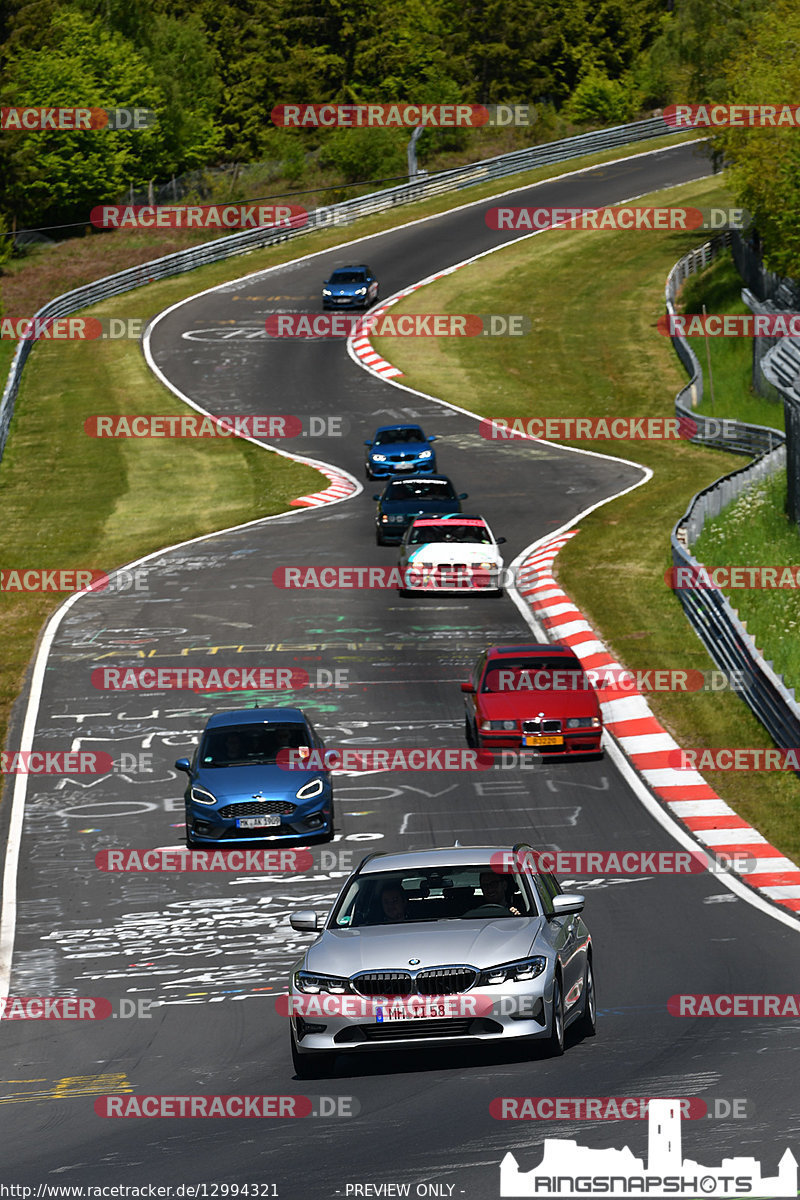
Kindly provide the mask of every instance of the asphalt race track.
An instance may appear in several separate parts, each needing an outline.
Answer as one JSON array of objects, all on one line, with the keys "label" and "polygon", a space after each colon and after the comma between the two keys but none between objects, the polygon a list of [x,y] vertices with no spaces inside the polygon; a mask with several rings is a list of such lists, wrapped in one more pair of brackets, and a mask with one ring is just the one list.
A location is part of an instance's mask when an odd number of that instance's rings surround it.
[{"label": "asphalt race track", "polygon": [[[20,857],[17,922],[10,995],[97,996],[154,1003],[147,1016],[82,1022],[1,1021],[3,1180],[21,1184],[270,1183],[284,1200],[343,1198],[352,1183],[442,1184],[444,1196],[492,1200],[499,1195],[498,1163],[512,1149],[525,1170],[539,1162],[542,1136],[571,1137],[590,1147],[623,1147],[646,1157],[647,1124],[495,1121],[488,1105],[500,1096],[695,1096],[747,1100],[747,1118],[683,1123],[684,1154],[712,1167],[731,1154],[756,1156],[770,1175],[787,1146],[797,1145],[796,1034],[789,1021],[679,1020],[667,1014],[667,999],[676,992],[800,993],[796,930],[740,901],[713,875],[578,878],[595,947],[601,1029],[594,1040],[571,1040],[562,1060],[512,1048],[338,1057],[334,1078],[304,1083],[293,1077],[286,1020],[275,1009],[290,968],[311,938],[289,929],[290,907],[328,907],[349,864],[332,873],[333,849],[356,862],[367,851],[520,841],[566,849],[676,849],[676,844],[643,808],[610,761],[486,773],[384,773],[337,780],[338,838],[312,870],[299,875],[107,874],[93,866],[98,850],[183,844],[183,781],[171,764],[190,750],[208,712],[237,705],[236,698],[175,692],[113,694],[92,687],[90,672],[101,665],[285,666],[346,671],[347,687],[294,694],[331,746],[464,746],[461,679],[486,643],[533,637],[509,598],[399,599],[394,591],[284,591],[272,586],[272,572],[283,565],[394,565],[397,551],[374,544],[372,483],[361,494],[327,508],[305,509],[165,552],[147,563],[147,590],[81,598],[63,618],[47,661],[34,746],[128,752],[133,769],[101,777],[41,777],[30,782]],[[221,331],[262,329],[270,311],[319,311],[319,284],[334,263],[367,261],[380,279],[382,297],[511,237],[487,230],[482,213],[496,201],[468,204],[466,208],[229,284],[170,310],[152,329],[151,354],[170,386],[212,412],[336,415],[349,434],[285,444],[363,479],[363,442],[378,424],[413,419],[438,435],[439,466],[507,541],[505,559],[641,477],[633,466],[545,446],[486,443],[471,418],[389,386],[351,362],[341,341],[222,337]],[[94,1114],[97,1095],[135,1093],[347,1096],[358,1115],[267,1120],[112,1120]],[[510,204],[599,206],[700,177],[709,171],[698,145],[641,155],[507,196]]]}]

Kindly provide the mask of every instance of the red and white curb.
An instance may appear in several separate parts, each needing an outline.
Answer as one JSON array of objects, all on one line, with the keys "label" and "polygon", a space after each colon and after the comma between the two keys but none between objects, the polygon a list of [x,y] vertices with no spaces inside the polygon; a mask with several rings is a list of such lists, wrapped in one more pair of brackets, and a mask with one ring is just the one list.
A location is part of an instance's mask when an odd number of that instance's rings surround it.
[{"label": "red and white curb", "polygon": [[[372,346],[369,334],[348,339],[351,349],[362,365],[383,379],[390,379],[400,377],[404,374],[400,369],[381,357]],[[370,311],[370,318],[379,318],[391,307],[399,301],[437,279],[441,278],[466,265],[466,263],[459,263],[453,266],[424,279],[396,293],[388,300],[378,307]]]},{"label": "red and white curb", "polygon": [[330,486],[323,490],[309,495],[298,497],[290,502],[291,507],[318,507],[347,497],[356,493],[357,489],[355,485],[348,477],[323,468],[319,464],[315,464],[316,469],[331,481]]},{"label": "red and white curb", "polygon": [[[753,869],[738,878],[767,899],[797,913],[800,909],[800,868],[780,852],[721,799],[696,770],[678,770],[669,763],[681,748],[657,720],[642,695],[636,691],[604,688],[598,689],[605,728],[616,740],[634,768],[671,815],[712,852],[755,854]],[[586,669],[610,668],[625,669],[609,653],[597,634],[553,576],[553,563],[563,545],[579,531],[574,528],[539,545],[518,567],[517,589],[549,637],[569,645]]]}]

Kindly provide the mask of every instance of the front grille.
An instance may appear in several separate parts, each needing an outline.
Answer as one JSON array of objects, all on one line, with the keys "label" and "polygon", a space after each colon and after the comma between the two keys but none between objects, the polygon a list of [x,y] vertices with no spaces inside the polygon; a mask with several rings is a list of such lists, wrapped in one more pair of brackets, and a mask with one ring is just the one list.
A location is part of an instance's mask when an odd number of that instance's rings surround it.
[{"label": "front grille", "polygon": [[424,970],[419,973],[416,979],[417,992],[422,995],[450,995],[466,991],[474,985],[477,979],[477,972],[471,968],[451,967]]},{"label": "front grille", "polygon": [[562,731],[562,724],[560,720],[543,720],[535,719],[533,720],[523,720],[522,725],[523,733],[532,735],[541,734],[560,734]]},{"label": "front grille", "polygon": [[295,810],[297,806],[288,801],[275,800],[271,801],[244,802],[231,804],[219,809],[219,815],[224,818],[246,817],[272,814],[291,815]]},{"label": "front grille", "polygon": [[423,995],[429,996],[452,995],[469,990],[477,980],[477,970],[466,965],[423,969],[415,977],[406,972],[369,972],[352,978],[351,983],[356,992],[365,996],[400,996]]},{"label": "front grille", "polygon": [[365,996],[405,996],[413,994],[414,988],[411,975],[406,972],[370,972],[355,977],[351,981],[356,992]]}]

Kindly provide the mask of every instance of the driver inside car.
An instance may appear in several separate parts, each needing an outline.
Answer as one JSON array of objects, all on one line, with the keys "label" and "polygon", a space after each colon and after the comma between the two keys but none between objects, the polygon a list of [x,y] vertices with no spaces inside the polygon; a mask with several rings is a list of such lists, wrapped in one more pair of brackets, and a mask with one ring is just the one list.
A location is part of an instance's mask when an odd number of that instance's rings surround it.
[{"label": "driver inside car", "polygon": [[484,903],[500,905],[505,908],[514,916],[522,915],[519,909],[510,904],[510,895],[512,882],[507,875],[491,871],[480,873],[479,881]]}]

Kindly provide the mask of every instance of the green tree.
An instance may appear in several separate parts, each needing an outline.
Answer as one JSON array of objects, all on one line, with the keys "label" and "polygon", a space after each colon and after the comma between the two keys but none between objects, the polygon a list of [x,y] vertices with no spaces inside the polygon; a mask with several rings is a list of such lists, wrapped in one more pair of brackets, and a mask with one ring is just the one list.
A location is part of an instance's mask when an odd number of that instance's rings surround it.
[{"label": "green tree", "polygon": [[640,106],[640,95],[628,75],[621,80],[612,80],[600,71],[595,69],[586,75],[577,86],[565,107],[566,116],[575,121],[609,125],[620,124],[632,120]]},{"label": "green tree", "polygon": [[[780,274],[800,279],[800,129],[731,127],[714,139],[716,147],[732,164],[729,176],[738,201],[751,212],[762,240],[766,266]],[[778,0],[754,23],[749,36],[727,65],[725,101],[736,104],[791,104],[794,111],[800,91],[800,59],[796,50],[800,42],[800,13],[794,3]]]}]

